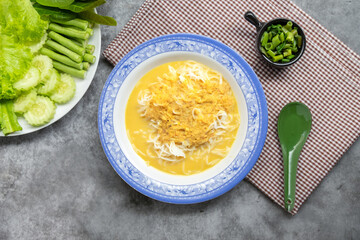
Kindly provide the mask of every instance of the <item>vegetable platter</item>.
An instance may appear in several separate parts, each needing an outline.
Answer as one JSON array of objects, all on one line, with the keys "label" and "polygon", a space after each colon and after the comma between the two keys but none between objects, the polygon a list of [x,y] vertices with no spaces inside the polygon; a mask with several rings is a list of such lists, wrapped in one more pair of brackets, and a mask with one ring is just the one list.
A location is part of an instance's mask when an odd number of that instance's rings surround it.
[{"label": "vegetable platter", "polygon": [[99,24],[116,25],[116,21],[110,17],[98,15],[94,8],[106,2],[102,0],[79,1],[69,0],[38,0],[37,2],[28,0],[16,0],[12,1],[0,0],[0,43],[0,136],[10,136],[26,134],[36,131],[49,125],[60,119],[76,105],[80,100],[90,85],[95,74],[100,54],[101,37]]}]

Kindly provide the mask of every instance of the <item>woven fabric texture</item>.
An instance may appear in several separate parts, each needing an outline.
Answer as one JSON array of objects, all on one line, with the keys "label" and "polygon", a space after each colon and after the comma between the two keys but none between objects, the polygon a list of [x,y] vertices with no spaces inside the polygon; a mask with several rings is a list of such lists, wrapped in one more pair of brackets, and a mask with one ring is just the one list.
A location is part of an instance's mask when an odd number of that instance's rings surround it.
[{"label": "woven fabric texture", "polygon": [[[299,160],[297,177],[295,209],[290,213],[295,215],[304,202],[360,134],[360,82],[359,77],[360,57],[343,43],[297,6],[288,0],[251,0],[239,1],[231,0],[227,1],[219,0],[177,0],[171,1],[147,0],[102,54],[115,66],[125,54],[138,45],[148,40],[161,35],[176,33],[192,33],[204,35],[219,40],[239,53],[250,65],[257,75],[264,89],[268,105],[269,119],[267,138],[261,155],[256,164],[246,178],[259,189],[276,203],[283,207],[283,170],[282,155],[277,136],[277,118],[280,111],[288,102],[299,101],[305,103],[311,110],[313,117],[312,130],[306,143]],[[256,36],[256,29],[244,19],[243,15],[248,10],[253,11],[261,21],[266,21],[279,17],[290,18],[303,28],[307,40],[306,51],[300,60],[292,66],[285,69],[273,69],[265,65],[256,54],[254,45]]]}]

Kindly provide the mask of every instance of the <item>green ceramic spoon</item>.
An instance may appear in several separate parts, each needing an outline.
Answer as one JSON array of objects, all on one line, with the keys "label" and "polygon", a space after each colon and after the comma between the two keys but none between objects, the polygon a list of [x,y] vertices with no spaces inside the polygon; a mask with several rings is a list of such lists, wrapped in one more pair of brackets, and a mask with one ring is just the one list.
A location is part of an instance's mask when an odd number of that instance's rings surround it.
[{"label": "green ceramic spoon", "polygon": [[285,209],[290,212],[294,208],[295,198],[296,175],[299,156],[301,151],[310,132],[312,123],[312,118],[310,110],[304,104],[297,102],[293,102],[286,105],[280,112],[278,120],[278,134],[283,154],[284,168],[284,195]]}]

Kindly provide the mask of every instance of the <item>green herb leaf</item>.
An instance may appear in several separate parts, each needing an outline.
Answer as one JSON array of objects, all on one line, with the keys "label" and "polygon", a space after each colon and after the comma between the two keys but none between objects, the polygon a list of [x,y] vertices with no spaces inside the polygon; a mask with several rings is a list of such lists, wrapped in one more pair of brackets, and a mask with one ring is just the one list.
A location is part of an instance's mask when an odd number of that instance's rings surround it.
[{"label": "green herb leaf", "polygon": [[96,23],[104,25],[116,26],[117,24],[116,20],[114,18],[106,16],[104,16],[97,14],[92,10],[90,10],[83,12],[79,13],[79,16],[84,19]]},{"label": "green herb leaf", "polygon": [[36,2],[33,6],[39,14],[39,15],[44,16],[50,16],[54,19],[67,21],[65,20],[71,20],[75,18],[76,18],[77,15],[74,13],[70,11],[66,10],[62,10],[58,8],[55,8],[43,6],[37,3]]},{"label": "green herb leaf", "polygon": [[73,3],[75,1],[73,0],[36,0],[37,2],[38,3],[45,6],[54,7],[65,7]]},{"label": "green herb leaf", "polygon": [[277,51],[277,52],[279,55],[285,46],[286,42],[283,42],[283,43],[276,47]]},{"label": "green herb leaf", "polygon": [[96,7],[101,5],[107,2],[105,1],[107,0],[90,0],[92,1],[82,2],[76,1],[70,5],[65,7],[61,7],[62,9],[66,9],[77,13],[86,11],[92,9],[96,8]]}]

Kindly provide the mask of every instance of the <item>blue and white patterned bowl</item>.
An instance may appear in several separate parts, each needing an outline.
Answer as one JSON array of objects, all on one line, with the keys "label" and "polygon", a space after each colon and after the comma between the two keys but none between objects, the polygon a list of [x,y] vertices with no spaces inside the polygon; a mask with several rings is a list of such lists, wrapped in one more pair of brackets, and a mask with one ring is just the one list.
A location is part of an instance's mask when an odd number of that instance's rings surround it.
[{"label": "blue and white patterned bowl", "polygon": [[[98,110],[98,124],[101,142],[105,153],[109,161],[117,173],[132,187],[145,195],[158,200],[171,203],[184,204],[202,202],[216,197],[228,191],[241,181],[253,167],[261,152],[266,138],[268,115],[265,96],[260,83],[254,72],[241,56],[225,45],[208,37],[190,34],[173,34],[152,39],[140,45],[127,54],[116,66],[111,73],[103,89]],[[188,176],[180,176],[167,174],[147,165],[134,151],[126,134],[125,121],[125,110],[128,98],[138,80],[151,69],[164,63],[182,60],[194,60],[202,63],[222,73],[232,87],[237,100],[241,117],[241,121],[237,136],[228,156],[213,167],[201,173]]]}]

